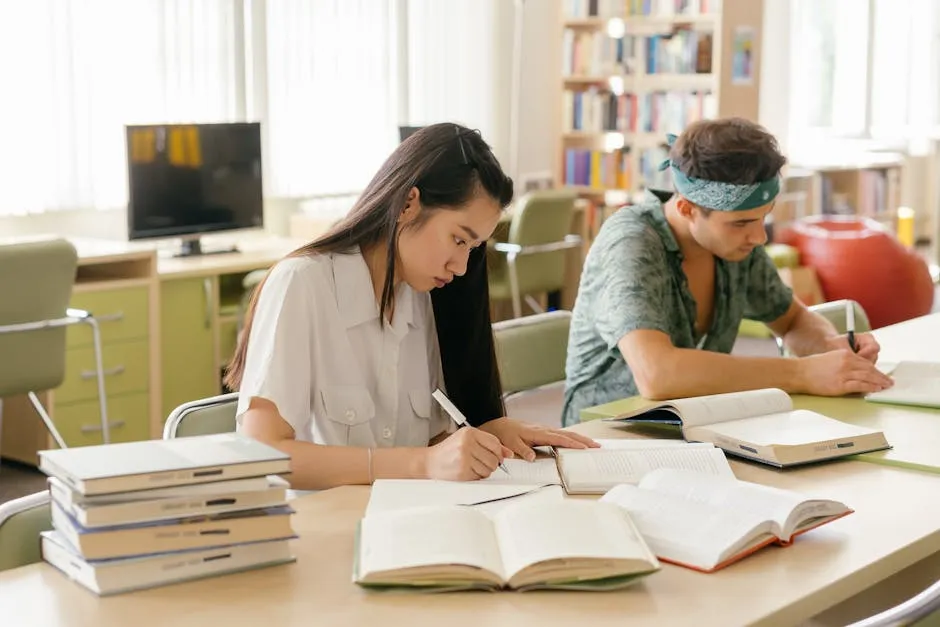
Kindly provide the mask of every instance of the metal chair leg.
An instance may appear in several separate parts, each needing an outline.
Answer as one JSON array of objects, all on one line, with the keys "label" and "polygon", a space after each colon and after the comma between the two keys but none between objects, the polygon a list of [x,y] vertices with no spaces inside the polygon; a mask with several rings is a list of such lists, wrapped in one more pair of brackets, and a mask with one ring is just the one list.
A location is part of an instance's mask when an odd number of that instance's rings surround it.
[{"label": "metal chair leg", "polygon": [[48,414],[35,393],[31,391],[27,393],[30,401],[59,447],[59,448],[63,449],[67,448],[67,445]]},{"label": "metal chair leg", "polygon": [[519,289],[519,284],[516,263],[516,252],[509,252],[507,255],[507,263],[509,274],[510,289],[512,298],[513,314],[514,318],[518,318],[522,317],[521,297]]},{"label": "metal chair leg", "polygon": [[536,313],[543,313],[546,311],[535,298],[528,294],[526,294],[524,298],[526,302],[532,310]]},{"label": "metal chair leg", "polygon": [[102,436],[104,445],[110,443],[109,423],[107,411],[107,402],[105,388],[103,362],[101,345],[100,330],[98,322],[92,315],[83,320],[92,327],[96,367],[96,374],[98,391],[100,418],[102,429]]}]

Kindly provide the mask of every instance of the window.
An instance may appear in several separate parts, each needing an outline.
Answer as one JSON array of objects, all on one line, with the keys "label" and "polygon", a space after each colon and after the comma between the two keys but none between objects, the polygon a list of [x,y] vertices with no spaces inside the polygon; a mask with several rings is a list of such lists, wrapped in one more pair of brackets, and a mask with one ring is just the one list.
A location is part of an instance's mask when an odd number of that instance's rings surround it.
[{"label": "window", "polygon": [[5,90],[0,105],[5,137],[0,155],[0,216],[56,210],[124,207],[127,199],[124,124],[261,120],[264,134],[265,196],[295,198],[359,191],[398,142],[398,123],[421,124],[452,118],[480,129],[490,139],[502,131],[494,84],[499,68],[493,43],[498,34],[497,0],[132,0],[30,0],[0,3],[0,78]]},{"label": "window", "polygon": [[931,0],[794,0],[791,5],[793,63],[791,67],[791,142],[796,150],[809,153],[833,139],[881,140],[893,143],[902,143],[923,135],[940,125],[940,80],[940,8]]},{"label": "window", "polygon": [[235,29],[238,0],[84,0],[34,0],[0,3],[0,78],[5,96],[0,100],[0,118],[4,126],[3,148],[0,152],[0,173],[4,187],[0,199],[0,216],[82,207],[116,208],[126,203],[124,123],[238,120],[244,98],[239,89]]}]

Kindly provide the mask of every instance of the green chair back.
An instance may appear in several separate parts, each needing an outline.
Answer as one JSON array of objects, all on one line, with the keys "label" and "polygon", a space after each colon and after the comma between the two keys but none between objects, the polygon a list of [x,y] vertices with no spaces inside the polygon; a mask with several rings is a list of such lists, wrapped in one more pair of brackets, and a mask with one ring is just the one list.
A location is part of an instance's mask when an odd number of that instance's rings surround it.
[{"label": "green chair back", "polygon": [[[24,323],[64,318],[70,301],[77,268],[77,254],[73,245],[65,239],[51,239],[5,245],[0,245],[0,294],[6,295],[0,304],[0,327]],[[65,377],[66,331],[65,326],[33,331],[0,333],[0,397],[56,388],[61,384]]]},{"label": "green chair back", "polygon": [[19,567],[41,561],[40,532],[52,529],[49,492],[43,491],[0,504],[0,571]]},{"label": "green chair back", "polygon": [[163,438],[168,439],[222,433],[230,433],[236,431],[236,413],[238,398],[238,393],[229,393],[185,403],[172,411],[165,424]]},{"label": "green chair back", "polygon": [[507,395],[565,380],[565,365],[571,313],[567,311],[552,311],[493,323],[495,349],[503,392]]},{"label": "green chair back", "polygon": [[867,332],[871,331],[871,327],[869,319],[866,313],[860,304],[855,301],[849,301],[844,299],[814,305],[809,307],[810,310],[821,315],[834,325],[837,331],[842,334],[847,332],[846,307],[846,303],[851,302],[855,313],[855,332]]},{"label": "green chair back", "polygon": [[[513,211],[508,237],[508,243],[523,246],[562,242],[570,232],[577,194],[567,190],[547,190],[528,193],[522,197]],[[533,294],[561,290],[564,286],[567,250],[553,251],[519,255],[516,260],[519,283],[520,294]]]}]

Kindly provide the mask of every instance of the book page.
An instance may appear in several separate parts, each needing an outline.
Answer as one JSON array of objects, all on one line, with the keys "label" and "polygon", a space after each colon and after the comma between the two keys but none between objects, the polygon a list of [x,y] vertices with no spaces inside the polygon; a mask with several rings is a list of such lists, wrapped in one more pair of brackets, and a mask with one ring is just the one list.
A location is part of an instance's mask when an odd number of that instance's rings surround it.
[{"label": "book page", "polygon": [[672,439],[646,438],[624,438],[622,439],[595,439],[602,449],[649,449],[653,448],[684,447],[695,446],[709,448],[715,447],[710,443],[689,443],[680,438]]},{"label": "book page", "polygon": [[549,560],[588,558],[603,560],[625,559],[650,560],[652,556],[644,541],[623,511],[612,505],[588,500],[567,499],[556,503],[521,504],[503,509],[493,518],[507,578],[511,578],[526,567]]},{"label": "book page", "polygon": [[404,569],[426,566],[465,565],[487,570],[505,579],[504,572],[494,528],[487,516],[468,507],[452,506],[422,507],[380,512],[362,519],[359,545],[360,577],[365,577],[372,573],[388,573]]},{"label": "book page", "polygon": [[637,486],[622,484],[609,491],[599,500],[615,504],[626,509],[645,540],[656,555],[663,559],[707,570],[712,568],[732,554],[738,548],[751,544],[755,538],[762,535],[762,529],[767,526],[762,517],[752,512],[739,512],[698,501],[684,499],[677,495],[657,492]]},{"label": "book page", "polygon": [[595,488],[605,489],[621,483],[637,483],[649,472],[658,468],[681,468],[724,477],[734,477],[723,451],[710,445],[687,444],[681,447],[622,449],[566,449],[558,451],[559,464],[569,490],[576,491],[580,488]]},{"label": "book page", "polygon": [[845,510],[843,504],[823,499],[813,499],[804,494],[735,479],[731,480],[682,470],[662,469],[649,474],[638,484],[641,489],[731,512],[735,514],[774,522],[773,532],[782,539],[787,540],[793,531],[789,527],[806,518],[833,515]]},{"label": "book page", "polygon": [[684,427],[714,424],[754,416],[788,411],[792,409],[792,401],[786,392],[775,388],[768,388],[747,391],[687,398],[672,401],[672,404],[681,412]]},{"label": "book page", "polygon": [[509,474],[498,468],[487,478],[479,481],[485,483],[536,484],[545,485],[560,484],[561,480],[554,457],[538,457],[532,462],[514,458],[504,460],[503,463]]},{"label": "book page", "polygon": [[770,446],[774,445],[793,446],[810,444],[842,438],[849,438],[876,433],[876,430],[845,423],[809,410],[795,410],[787,412],[765,415],[707,426],[709,432],[735,440],[760,446]]},{"label": "book page", "polygon": [[378,512],[422,506],[446,506],[450,505],[473,506],[510,500],[541,489],[542,484],[514,484],[480,481],[468,482],[433,480],[386,479],[374,481],[365,517]]},{"label": "book page", "polygon": [[866,395],[867,400],[878,402],[919,405],[930,407],[940,407],[940,362],[923,362],[903,361],[896,364],[889,374],[895,382],[892,387],[882,391]]}]

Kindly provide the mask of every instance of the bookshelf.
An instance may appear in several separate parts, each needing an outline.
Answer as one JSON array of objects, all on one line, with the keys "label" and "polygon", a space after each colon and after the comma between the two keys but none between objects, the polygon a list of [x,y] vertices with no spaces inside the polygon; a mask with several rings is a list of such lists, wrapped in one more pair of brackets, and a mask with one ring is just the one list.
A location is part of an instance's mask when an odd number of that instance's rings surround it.
[{"label": "bookshelf", "polygon": [[556,169],[559,185],[574,188],[601,209],[636,198],[648,186],[672,186],[667,175],[656,168],[667,157],[666,133],[679,133],[686,125],[698,119],[731,116],[758,119],[763,0],[562,0],[561,145]]}]

